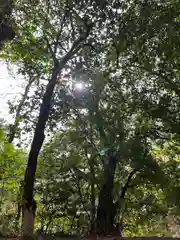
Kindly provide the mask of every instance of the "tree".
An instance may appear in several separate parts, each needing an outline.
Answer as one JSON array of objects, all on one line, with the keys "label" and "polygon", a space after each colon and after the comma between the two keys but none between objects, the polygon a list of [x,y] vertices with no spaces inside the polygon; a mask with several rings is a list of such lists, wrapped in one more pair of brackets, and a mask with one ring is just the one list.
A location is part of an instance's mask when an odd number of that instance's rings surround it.
[{"label": "tree", "polygon": [[[89,88],[85,97],[79,93],[79,100],[78,105],[70,105],[72,103],[66,103],[71,106],[71,117],[69,117],[70,124],[66,122],[65,131],[63,130],[61,136],[64,136],[69,128],[71,141],[76,143],[76,148],[79,153],[84,149],[85,158],[88,163],[90,171],[89,174],[96,172],[94,165],[98,164],[98,171],[101,171],[99,199],[103,193],[104,195],[97,208],[97,212],[100,211],[99,215],[107,214],[108,221],[104,222],[104,218],[100,221],[97,213],[96,224],[102,224],[97,229],[103,232],[109,230],[109,233],[113,229],[117,212],[120,207],[119,202],[123,202],[131,178],[138,172],[145,171],[145,174],[142,174],[143,177],[148,177],[155,180],[156,184],[158,181],[157,175],[159,174],[159,181],[163,183],[163,176],[159,167],[151,156],[151,143],[147,144],[147,138],[154,140],[154,134],[158,128],[157,123],[151,119],[146,114],[141,111],[138,112],[138,106],[135,108],[133,101],[127,100],[134,97],[125,91],[124,90],[125,86],[117,81],[115,82],[111,81],[107,82],[106,91],[103,91],[99,94],[97,83],[98,83],[99,78],[95,78],[92,74],[91,79],[92,85],[96,87]],[[125,181],[121,194],[117,194],[116,199],[113,195],[114,183],[109,186],[106,179],[114,179],[115,173],[117,169],[116,165],[120,163],[121,175],[124,175],[124,181],[126,175],[129,174],[127,181]],[[112,152],[112,154],[118,154],[115,164],[114,171],[106,173],[104,169],[110,169],[112,163],[108,154],[109,148]],[[108,203],[108,206],[113,206],[106,211],[107,201],[104,207],[104,202],[110,195],[111,198]],[[55,156],[59,153],[63,153],[56,144]],[[97,111],[97,109],[96,98],[100,104]],[[94,176],[93,175],[90,182],[94,184]],[[98,116],[93,112],[98,111]],[[123,169],[128,166],[128,171]],[[103,224],[108,224],[108,226],[103,226]],[[75,153],[73,151],[72,156],[73,157]],[[60,146],[63,144],[59,141]],[[100,115],[102,119],[98,119]],[[61,156],[65,158],[65,154]],[[101,124],[101,129],[98,125]],[[70,144],[66,143],[67,147]],[[151,173],[151,170],[156,171]],[[118,176],[117,181],[120,181]],[[158,139],[158,134],[156,138]],[[103,201],[103,206],[101,205]]]},{"label": "tree", "polygon": [[[155,180],[164,188],[165,178],[159,166],[153,158],[153,147],[157,142],[171,139],[171,134],[178,134],[178,94],[177,76],[178,68],[178,55],[171,51],[169,46],[173,45],[174,49],[178,50],[176,39],[169,34],[172,27],[176,36],[178,36],[178,9],[179,4],[175,0],[174,3],[150,1],[133,1],[129,4],[117,1],[109,4],[105,2],[101,4],[97,1],[92,3],[83,1],[79,3],[75,1],[58,1],[48,4],[41,1],[28,3],[24,7],[20,4],[17,8],[19,14],[16,20],[19,31],[11,47],[11,59],[20,63],[20,70],[28,80],[28,84],[33,80],[35,94],[27,95],[21,111],[22,120],[26,120],[31,127],[29,121],[35,121],[35,133],[31,147],[25,179],[24,195],[25,211],[29,216],[24,218],[25,229],[27,223],[30,228],[23,231],[27,234],[31,234],[33,230],[34,212],[33,190],[38,156],[44,140],[44,132],[46,124],[51,129],[55,128],[61,120],[67,129],[69,122],[76,122],[72,127],[79,129],[73,133],[76,137],[85,137],[85,142],[80,142],[85,152],[91,174],[91,180],[92,224],[96,223],[96,230],[102,233],[113,232],[117,214],[128,190],[130,181],[140,176]],[[94,182],[95,170],[94,161],[100,161],[101,177],[97,211],[95,214],[95,197],[96,188]],[[86,79],[88,92],[81,95],[72,89],[65,80],[74,81],[74,79]],[[128,175],[127,179],[123,179],[122,190],[120,196],[116,196],[118,200],[114,204],[115,197],[113,191],[116,181],[116,172],[120,169],[123,176]],[[29,116],[23,114],[28,109]],[[32,225],[27,221],[32,217]],[[88,153],[89,147],[91,150],[90,159]],[[172,58],[176,63],[172,65]],[[37,111],[40,107],[39,117]]]},{"label": "tree", "polygon": [[17,231],[19,228],[19,219],[17,211],[18,209],[15,201],[19,202],[19,195],[18,197],[19,187],[23,179],[23,175],[25,167],[24,163],[24,159],[26,155],[21,149],[15,149],[15,147],[7,141],[5,134],[2,128],[0,130],[0,142],[1,146],[0,157],[0,183],[1,201],[0,199],[1,217],[0,228],[1,233],[6,234],[11,231],[11,233]]},{"label": "tree", "polygon": [[[94,17],[94,12],[86,3],[86,9],[84,1],[78,5],[74,3],[65,3],[60,1],[51,4],[40,2],[35,6],[29,5],[30,12],[26,11],[28,4],[23,8],[19,5],[17,8],[20,14],[17,20],[17,25],[21,20],[21,16],[24,21],[28,20],[22,28],[23,30],[27,29],[28,35],[22,37],[26,43],[27,40],[37,50],[37,44],[42,44],[43,48],[40,52],[44,51],[48,55],[50,66],[50,70],[49,74],[51,76],[43,94],[42,103],[40,107],[40,111],[35,130],[35,132],[29,155],[27,169],[25,174],[24,187],[24,235],[31,235],[33,231],[33,225],[36,205],[33,198],[33,189],[38,156],[44,140],[44,132],[46,123],[48,119],[52,96],[54,89],[59,77],[69,61],[75,56],[77,57],[78,52],[83,49],[84,43],[88,44],[89,36],[91,30],[95,22],[98,23],[99,19],[99,12]],[[33,26],[36,31],[37,27],[41,29],[41,36],[36,37],[36,33],[32,28]],[[27,51],[21,53],[20,60],[22,55],[26,56],[24,62],[26,64],[27,57],[29,58]],[[37,54],[31,59],[36,61],[40,59]],[[64,44],[68,44],[69,48],[64,49]],[[65,39],[63,43],[59,42],[61,38]],[[63,17],[59,20],[59,14]],[[57,28],[57,24],[60,24],[60,28]],[[44,8],[46,8],[46,12],[44,12]],[[19,43],[15,47],[19,47]],[[30,41],[28,38],[31,36]],[[69,39],[67,42],[67,36]],[[83,10],[85,9],[89,12]],[[32,15],[33,19],[31,20]]]}]

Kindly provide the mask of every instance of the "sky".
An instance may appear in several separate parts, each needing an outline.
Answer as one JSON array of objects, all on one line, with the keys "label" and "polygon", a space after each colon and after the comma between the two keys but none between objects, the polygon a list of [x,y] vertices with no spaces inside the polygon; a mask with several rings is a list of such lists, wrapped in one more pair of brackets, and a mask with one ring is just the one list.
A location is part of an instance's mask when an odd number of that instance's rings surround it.
[{"label": "sky", "polygon": [[[8,122],[9,123],[13,122],[13,118],[12,114],[9,114],[9,111],[7,102],[8,100],[13,101],[14,98],[19,98],[24,91],[24,86],[25,82],[22,76],[18,75],[16,70],[15,66],[10,66],[10,72],[9,70],[6,63],[2,61],[0,61],[0,118],[2,118]],[[84,87],[83,84],[84,83],[78,82],[74,86],[77,91],[82,91]]]},{"label": "sky", "polygon": [[[21,94],[25,93],[24,92],[25,82],[24,77],[17,74],[17,68],[14,66],[9,66],[10,70],[9,70],[7,65],[4,61],[0,61],[0,119],[6,120],[4,121],[8,123],[13,123],[14,121],[13,115],[9,113],[9,109],[7,103],[9,99],[11,102],[15,99],[21,99]],[[78,92],[83,90],[84,87],[82,82],[77,82],[74,87]],[[28,143],[32,140],[32,135],[33,133],[29,134],[24,135],[26,136],[21,136],[21,137],[26,139]],[[31,146],[29,145],[25,147],[29,148]]]},{"label": "sky", "polygon": [[7,101],[9,100],[13,101],[13,99],[20,96],[23,92],[23,86],[24,82],[23,78],[16,73],[16,68],[14,67],[12,68],[12,72],[9,71],[6,63],[1,61],[0,62],[0,118],[2,118],[8,122],[12,122],[13,118],[13,117],[9,112]]}]

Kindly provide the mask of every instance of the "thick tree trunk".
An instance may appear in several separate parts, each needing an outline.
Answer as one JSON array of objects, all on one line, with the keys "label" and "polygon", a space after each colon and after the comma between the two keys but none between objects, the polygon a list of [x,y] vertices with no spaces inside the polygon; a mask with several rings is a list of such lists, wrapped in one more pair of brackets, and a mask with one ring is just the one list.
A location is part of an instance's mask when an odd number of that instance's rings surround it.
[{"label": "thick tree trunk", "polygon": [[33,197],[33,192],[35,176],[37,164],[37,159],[43,143],[44,139],[44,132],[46,123],[48,119],[50,107],[51,99],[56,82],[59,71],[59,66],[55,65],[52,75],[51,79],[48,84],[43,99],[40,110],[40,112],[37,125],[36,126],[35,132],[34,136],[29,155],[27,167],[25,175],[24,183],[23,204],[23,224],[22,231],[24,236],[30,235],[29,236],[33,235],[34,221],[36,206],[36,204]]},{"label": "thick tree trunk", "polygon": [[26,239],[29,235],[29,237],[33,237],[34,226],[34,222],[36,209],[36,203],[34,200],[31,207],[30,205],[30,207],[26,205],[25,207],[24,205],[23,214],[22,212],[23,219],[22,230],[24,239]]},{"label": "thick tree trunk", "polygon": [[114,176],[116,168],[117,160],[115,156],[110,156],[109,159],[108,164],[105,165],[104,176],[104,182],[100,191],[99,197],[99,201],[97,210],[96,225],[96,231],[101,234],[109,234],[114,230],[115,210],[115,206],[114,206],[112,193],[114,184]]},{"label": "thick tree trunk", "polygon": [[37,124],[35,130],[34,136],[29,155],[28,162],[25,174],[24,184],[23,201],[23,230],[22,235],[24,235],[27,240],[27,233],[30,237],[33,235],[34,221],[35,216],[36,204],[34,200],[33,192],[34,186],[35,176],[37,165],[37,159],[43,143],[45,137],[44,132],[47,120],[48,120],[51,102],[52,95],[57,81],[57,78],[67,62],[71,59],[73,55],[77,53],[82,47],[82,43],[88,36],[91,29],[92,25],[88,25],[85,33],[77,39],[69,51],[62,59],[59,63],[56,59],[54,52],[53,56],[54,62],[54,67],[51,78],[46,88],[46,91],[43,97]]}]

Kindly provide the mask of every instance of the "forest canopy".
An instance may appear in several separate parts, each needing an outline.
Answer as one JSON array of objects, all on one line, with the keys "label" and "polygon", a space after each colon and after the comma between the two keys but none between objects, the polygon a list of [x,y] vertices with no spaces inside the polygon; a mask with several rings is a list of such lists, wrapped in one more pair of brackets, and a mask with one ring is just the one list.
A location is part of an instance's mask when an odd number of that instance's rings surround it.
[{"label": "forest canopy", "polygon": [[179,213],[180,201],[179,181],[180,175],[180,89],[179,85],[180,63],[180,4],[178,0],[134,0],[130,1],[68,0],[32,0],[22,1],[13,1],[9,20],[14,33],[13,38],[3,42],[0,54],[1,60],[8,63],[9,68],[16,67],[26,83],[21,94],[16,96],[13,101],[8,101],[9,111],[14,120],[10,124],[5,118],[0,122],[0,231],[2,235],[13,234],[31,234],[38,229],[45,234],[65,233],[83,235],[90,233],[103,234],[121,234],[125,236],[179,236],[180,217]]}]

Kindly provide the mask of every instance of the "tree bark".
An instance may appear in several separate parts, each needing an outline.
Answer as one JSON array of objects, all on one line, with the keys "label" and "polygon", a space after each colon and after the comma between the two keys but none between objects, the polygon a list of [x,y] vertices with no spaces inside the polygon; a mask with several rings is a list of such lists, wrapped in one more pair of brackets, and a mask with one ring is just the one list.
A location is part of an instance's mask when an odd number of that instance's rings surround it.
[{"label": "tree bark", "polygon": [[43,143],[45,135],[44,134],[45,126],[48,119],[50,107],[51,99],[55,85],[56,85],[57,78],[59,71],[59,67],[56,63],[53,70],[51,79],[48,84],[43,99],[40,109],[40,112],[38,120],[36,127],[34,136],[29,155],[27,167],[25,174],[24,182],[23,203],[23,225],[22,232],[23,230],[23,235],[29,235],[29,236],[33,234],[34,222],[35,213],[36,209],[33,194],[34,183],[37,164],[37,159]]},{"label": "tree bark", "polygon": [[116,168],[117,163],[117,159],[114,155],[110,156],[109,155],[109,159],[108,164],[105,164],[104,177],[104,182],[101,188],[99,195],[99,201],[97,210],[96,225],[96,229],[97,233],[102,234],[109,234],[113,231],[114,227],[115,214],[115,210],[114,206],[112,193],[114,184],[114,176]]}]

